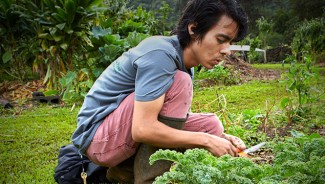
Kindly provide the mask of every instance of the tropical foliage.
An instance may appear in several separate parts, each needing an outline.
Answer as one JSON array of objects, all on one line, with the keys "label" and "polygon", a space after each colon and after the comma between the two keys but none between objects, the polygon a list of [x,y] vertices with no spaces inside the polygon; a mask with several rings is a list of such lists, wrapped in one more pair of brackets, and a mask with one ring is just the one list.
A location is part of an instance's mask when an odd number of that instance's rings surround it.
[{"label": "tropical foliage", "polygon": [[[85,1],[69,0],[56,1],[54,0],[37,0],[27,1],[21,0],[17,1],[5,0],[0,3],[1,14],[0,18],[1,24],[0,35],[3,42],[1,42],[1,57],[5,72],[20,80],[26,80],[31,71],[38,74],[38,77],[43,79],[48,88],[53,88],[59,90],[65,101],[73,101],[82,98],[93,82],[105,68],[123,52],[129,48],[135,46],[142,40],[150,35],[162,33],[163,31],[159,27],[166,29],[167,20],[167,15],[170,10],[167,4],[163,4],[161,11],[161,22],[156,19],[153,12],[148,12],[140,7],[134,10],[132,10],[126,6],[127,0],[120,1],[108,0],[89,0]],[[64,93],[72,93],[68,95]]]},{"label": "tropical foliage", "polygon": [[30,71],[31,64],[35,57],[33,53],[29,51],[35,50],[36,46],[31,38],[36,35],[29,23],[25,18],[20,16],[17,5],[15,4],[13,0],[4,0],[0,2],[0,40],[1,38],[0,46],[0,53],[2,66],[5,73],[15,79],[23,80]]}]

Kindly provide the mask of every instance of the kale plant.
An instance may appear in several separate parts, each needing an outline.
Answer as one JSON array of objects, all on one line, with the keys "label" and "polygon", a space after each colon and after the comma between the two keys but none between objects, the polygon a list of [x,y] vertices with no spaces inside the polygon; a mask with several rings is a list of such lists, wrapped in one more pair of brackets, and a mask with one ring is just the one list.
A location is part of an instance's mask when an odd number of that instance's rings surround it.
[{"label": "kale plant", "polygon": [[223,156],[219,158],[215,157],[210,153],[206,150],[197,148],[188,150],[183,154],[175,151],[167,150],[160,150],[154,154],[150,158],[150,162],[151,164],[160,159],[173,161],[175,163],[172,167],[170,171],[159,177],[157,177],[155,183],[197,183],[208,184],[217,182],[220,183],[245,183],[249,184],[253,183],[257,180],[263,176],[263,169],[258,165],[253,163],[250,159],[246,158],[235,158],[228,155]]},{"label": "kale plant", "polygon": [[157,177],[154,183],[158,184],[175,183],[195,183],[202,184],[225,183],[225,184],[232,183],[251,184],[256,183],[260,184],[289,183],[302,183],[306,184],[311,183],[325,183],[325,138],[314,135],[297,138],[289,138],[284,142],[277,143],[272,146],[275,157],[273,164],[257,164],[248,158],[234,157],[227,155],[219,157],[214,156],[206,150],[202,149],[190,149],[182,153],[169,150],[159,150],[149,158],[151,164],[158,160],[169,160],[175,162],[169,171],[165,173],[161,176]]}]

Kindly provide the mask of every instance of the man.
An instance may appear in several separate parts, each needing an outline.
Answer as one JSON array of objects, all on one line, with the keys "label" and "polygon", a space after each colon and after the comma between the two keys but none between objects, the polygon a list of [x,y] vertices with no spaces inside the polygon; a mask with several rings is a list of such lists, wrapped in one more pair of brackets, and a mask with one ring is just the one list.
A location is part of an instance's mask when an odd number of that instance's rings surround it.
[{"label": "man", "polygon": [[226,154],[237,156],[237,150],[245,149],[245,145],[241,139],[231,135],[224,134],[222,124],[214,114],[190,113],[189,111],[192,100],[192,68],[198,65],[211,69],[230,54],[229,46],[231,42],[240,40],[246,36],[247,28],[247,16],[235,0],[190,0],[186,7],[174,33],[172,37],[155,36],[142,41],[138,46],[127,51],[107,68],[97,80],[85,98],[83,105],[78,115],[78,127],[72,137],[73,143],[95,163],[109,168],[107,175],[109,179],[119,182],[151,183],[155,177],[169,169],[171,163],[167,161],[161,161],[152,166],[148,164],[150,155],[160,148],[205,148],[217,157]]}]

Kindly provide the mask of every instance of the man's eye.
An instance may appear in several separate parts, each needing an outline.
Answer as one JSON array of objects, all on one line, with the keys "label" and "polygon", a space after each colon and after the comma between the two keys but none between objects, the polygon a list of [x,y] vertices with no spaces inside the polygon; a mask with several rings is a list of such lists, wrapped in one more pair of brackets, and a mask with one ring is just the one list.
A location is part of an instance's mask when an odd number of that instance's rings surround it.
[{"label": "man's eye", "polygon": [[218,43],[221,44],[225,43],[226,41],[222,39],[217,39]]}]

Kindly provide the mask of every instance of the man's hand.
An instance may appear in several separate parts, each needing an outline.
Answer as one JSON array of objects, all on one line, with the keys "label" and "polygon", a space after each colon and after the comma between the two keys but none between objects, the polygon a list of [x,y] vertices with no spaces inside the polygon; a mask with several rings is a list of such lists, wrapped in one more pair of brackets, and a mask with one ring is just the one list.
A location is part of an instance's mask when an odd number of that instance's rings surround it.
[{"label": "man's hand", "polygon": [[240,150],[245,150],[246,148],[246,146],[244,142],[239,138],[235,136],[227,134],[224,133],[221,137],[229,141],[236,147]]}]

